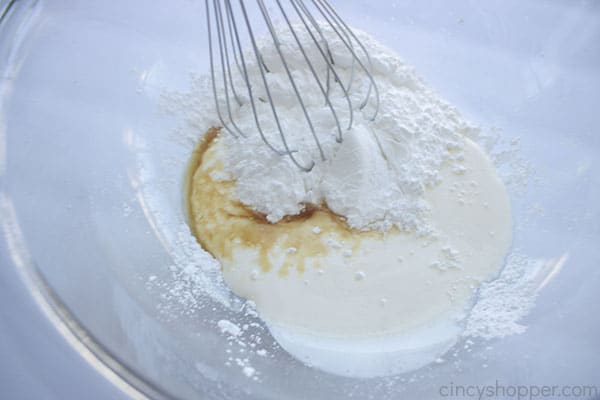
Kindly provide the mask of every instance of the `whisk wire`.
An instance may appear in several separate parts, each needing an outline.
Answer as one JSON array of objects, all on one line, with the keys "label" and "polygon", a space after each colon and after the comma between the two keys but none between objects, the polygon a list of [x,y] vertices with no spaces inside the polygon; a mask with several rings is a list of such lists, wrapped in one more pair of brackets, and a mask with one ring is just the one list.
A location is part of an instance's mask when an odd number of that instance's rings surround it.
[{"label": "whisk wire", "polygon": [[[310,12],[303,0],[294,0],[301,4],[304,13],[315,28],[324,42],[326,51],[332,65],[336,64],[335,63],[327,42],[318,23],[314,17]],[[356,62],[353,56],[351,67],[351,72],[347,87],[346,88],[348,92],[350,92],[354,78],[355,72],[355,64]],[[346,35],[348,37],[347,33],[344,32]],[[350,43],[352,45],[351,40]]]},{"label": "whisk wire", "polygon": [[293,77],[288,66],[286,59],[283,54],[281,49],[281,45],[270,18],[265,8],[263,0],[258,0],[260,8],[274,42],[275,47],[295,94],[299,104],[302,109],[304,115],[312,135],[320,154],[322,160],[325,161],[325,156],[320,142],[316,134],[311,118],[309,117],[307,109]]},{"label": "whisk wire", "polygon": [[288,144],[279,119],[276,108],[274,104],[265,73],[265,67],[261,61],[261,57],[250,23],[246,9],[244,5],[244,0],[239,0],[244,19],[246,23],[253,50],[255,55],[266,94],[268,98],[268,102],[272,111],[282,143],[285,148],[285,152],[296,166],[302,170],[309,172],[314,166],[316,162],[312,161],[309,166],[305,166],[299,163],[290,148]]},{"label": "whisk wire", "polygon": [[232,52],[237,69],[240,76],[243,76],[243,73],[238,56],[236,49],[238,48],[234,45],[235,37],[233,31],[233,25],[232,27],[233,19],[233,14],[230,6],[229,1],[225,1],[225,6],[227,17],[227,23],[229,34],[230,39],[231,37],[232,45]]},{"label": "whisk wire", "polygon": [[[309,13],[308,15],[303,11],[301,12],[297,5],[301,4],[305,7],[301,0],[292,0],[291,3],[297,13],[299,18],[305,27],[311,38],[314,42],[326,65],[326,69],[334,75],[334,79],[338,84],[344,94],[348,107],[349,119],[347,129],[351,129],[353,123],[354,113],[349,93],[342,81],[333,67],[333,59],[329,50],[327,42],[318,26],[315,28],[320,35],[325,44],[323,47],[318,42],[304,17],[305,16],[312,23],[317,24]],[[341,130],[338,130],[338,137],[335,139],[339,142],[343,141],[343,136]],[[325,96],[326,102],[331,103],[329,98],[330,90],[328,86]],[[329,75],[327,75],[328,84],[329,86]]]},{"label": "whisk wire", "polygon": [[377,115],[379,107],[379,91],[369,68],[367,68],[355,52],[352,45],[344,38],[340,31],[348,31],[352,37],[358,44],[365,54],[372,69],[370,57],[363,44],[346,24],[340,19],[338,15],[329,4],[326,0],[312,0],[312,2],[323,17],[350,53],[360,66],[367,76],[370,82],[366,96],[360,106],[361,109],[365,107],[370,97],[372,88],[375,88],[376,98],[376,105],[375,110],[370,119],[374,120]]},{"label": "whisk wire", "polygon": [[[306,6],[303,0],[291,0],[290,2],[298,13],[298,9],[302,10],[302,14],[299,13],[298,14],[301,19],[303,14],[310,23],[319,36],[321,40],[320,42],[315,40],[311,30],[307,24],[305,24],[305,27],[317,45],[322,45],[327,55],[326,63],[333,65],[334,63],[333,57],[329,48],[329,44],[324,35],[319,25],[310,12]],[[327,97],[329,96],[331,87],[330,82],[330,66],[328,65],[326,69]]]},{"label": "whisk wire", "polygon": [[210,1],[206,0],[206,15],[207,25],[208,41],[210,56],[210,69],[212,88],[213,93],[215,100],[215,106],[218,117],[223,127],[235,137],[237,138],[237,134],[231,130],[223,117],[221,112],[221,108],[219,103],[216,85],[216,77],[213,54],[212,25],[211,27],[210,9],[209,2]]},{"label": "whisk wire", "polygon": [[[313,76],[321,92],[325,98],[326,104],[332,113],[333,115],[338,133],[339,141],[342,137],[342,131],[337,113],[331,102],[327,91],[324,87],[312,63],[307,55],[295,30],[288,17],[288,16],[283,7],[280,0],[276,0],[282,14],[295,40],[297,45]],[[322,159],[324,159],[324,155],[321,150]],[[330,79],[328,74],[326,79]]]},{"label": "whisk wire", "polygon": [[[249,102],[250,102],[253,113],[254,120],[262,140],[271,150],[280,155],[286,155],[284,151],[278,149],[268,141],[263,131],[258,115],[251,84],[249,78],[248,71],[246,66],[244,54],[242,48],[239,32],[233,18],[233,12],[230,0],[225,0],[225,4],[229,14],[232,16],[232,26],[236,44],[240,58],[242,71],[243,71],[242,78],[245,84],[248,94]],[[218,104],[218,99],[215,93],[215,100]],[[210,0],[206,0],[207,4]]]},{"label": "whisk wire", "polygon": [[[244,0],[239,0],[239,7],[251,46],[249,52],[256,61],[255,67],[258,71],[258,78],[250,77],[240,33],[231,0],[212,0],[212,11],[209,0],[205,0],[212,88],[218,118],[223,127],[236,138],[245,137],[252,132],[244,132],[236,122],[232,102],[242,109],[250,104],[252,110],[255,127],[264,143],[273,151],[280,155],[287,155],[295,166],[309,172],[315,165],[314,159],[307,163],[304,157],[297,157],[298,151],[291,148],[267,76],[271,71],[259,49]],[[354,122],[354,109],[350,93],[358,71],[363,71],[368,80],[368,88],[357,109],[363,109],[375,97],[374,111],[368,119],[375,120],[380,106],[379,92],[371,71],[373,67],[372,61],[364,45],[343,20],[327,0],[288,0],[300,22],[297,26],[293,24],[281,0],[274,0],[313,79],[322,95],[335,123],[335,139],[340,143],[343,139],[343,131],[337,109],[332,100],[332,85],[339,85],[347,106],[348,125],[346,129],[350,130]],[[283,67],[297,104],[301,110],[321,159],[327,159],[322,144],[311,115],[313,111],[307,105],[281,46],[279,34],[264,0],[256,0],[262,19],[268,30],[277,55],[278,61]],[[323,23],[317,21],[307,3],[315,9],[348,53],[351,62],[348,80],[345,84],[336,70],[336,60],[322,27]],[[263,128],[264,115],[259,115],[257,100],[268,104],[279,138],[282,149],[270,142]],[[301,27],[305,29],[324,65],[324,71],[319,73],[313,55],[309,55],[298,32]],[[260,86],[258,93],[264,93],[267,99],[255,96],[254,84]],[[247,99],[240,94],[247,91]],[[236,70],[239,78],[234,77]]]},{"label": "whisk wire", "polygon": [[[380,103],[380,98],[379,91],[374,79],[371,71],[373,67],[371,58],[363,43],[347,25],[327,0],[312,0],[313,3],[330,25],[347,48],[353,55],[353,59],[357,61],[367,76],[370,82],[367,94],[361,105],[361,109],[365,107],[370,97],[372,88],[374,90],[376,99],[375,109],[373,114],[370,118],[373,122],[378,114]],[[342,38],[336,28],[317,5],[317,3],[323,6],[325,11],[339,26],[343,27],[345,31],[349,33],[361,49],[365,55],[369,64],[369,68],[366,67],[354,51],[352,46]]]},{"label": "whisk wire", "polygon": [[237,125],[233,119],[229,93],[229,88],[230,86],[235,99],[238,100],[239,98],[235,89],[235,86],[231,77],[231,71],[229,59],[225,31],[223,28],[223,22],[221,6],[221,2],[213,2],[214,8],[220,56],[222,71],[222,77],[225,94],[225,98],[227,113],[230,121],[235,130],[240,136],[245,137],[245,135]]}]

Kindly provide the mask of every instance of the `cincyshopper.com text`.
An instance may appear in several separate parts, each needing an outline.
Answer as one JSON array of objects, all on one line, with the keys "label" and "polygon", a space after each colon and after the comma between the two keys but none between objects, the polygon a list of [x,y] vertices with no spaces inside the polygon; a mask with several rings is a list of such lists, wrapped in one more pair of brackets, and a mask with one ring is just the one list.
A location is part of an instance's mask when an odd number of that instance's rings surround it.
[{"label": "cincyshopper.com text", "polygon": [[464,385],[451,382],[447,385],[443,385],[439,387],[439,395],[443,398],[458,398],[479,399],[477,400],[498,398],[499,399],[511,399],[524,400],[561,398],[584,399],[595,399],[600,397],[600,387],[592,385],[503,385],[496,380],[495,385]]}]

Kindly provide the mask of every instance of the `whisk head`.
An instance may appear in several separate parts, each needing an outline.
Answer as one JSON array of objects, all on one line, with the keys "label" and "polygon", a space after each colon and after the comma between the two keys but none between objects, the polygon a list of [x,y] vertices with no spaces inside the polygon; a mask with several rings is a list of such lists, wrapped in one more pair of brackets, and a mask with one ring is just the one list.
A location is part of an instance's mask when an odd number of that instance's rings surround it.
[{"label": "whisk head", "polygon": [[[235,137],[245,137],[258,133],[265,145],[278,154],[289,158],[300,170],[309,171],[316,165],[314,159],[300,156],[289,136],[289,129],[307,129],[317,154],[322,160],[326,159],[323,143],[325,134],[333,134],[338,144],[343,141],[345,132],[353,127],[356,110],[362,110],[368,119],[374,120],[378,114],[380,101],[378,88],[372,73],[372,62],[367,50],[357,35],[353,32],[327,0],[271,0],[268,8],[264,0],[248,3],[242,0],[235,4],[230,0],[205,0],[212,87],[218,117],[223,128]],[[293,128],[282,119],[282,107],[298,107],[304,121],[293,121]],[[240,110],[249,107],[252,112],[252,128],[239,124]],[[319,131],[315,121],[322,121],[325,117],[333,129],[328,133]],[[259,42],[255,34],[266,27],[268,40]],[[314,101],[307,103],[307,97],[319,96],[320,107],[313,107]],[[295,46],[284,48],[280,39],[284,36]],[[275,69],[284,80],[273,78]],[[252,11],[258,12],[258,17],[251,19]],[[340,63],[345,65],[344,72],[340,72]],[[267,51],[271,57],[264,57]],[[323,116],[324,108],[327,116]]]}]

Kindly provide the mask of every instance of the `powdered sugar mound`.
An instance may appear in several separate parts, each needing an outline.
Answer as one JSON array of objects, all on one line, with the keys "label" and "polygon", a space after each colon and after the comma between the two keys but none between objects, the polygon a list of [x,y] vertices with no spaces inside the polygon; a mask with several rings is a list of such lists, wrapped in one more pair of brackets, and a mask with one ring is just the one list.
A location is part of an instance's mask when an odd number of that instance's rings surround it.
[{"label": "powdered sugar mound", "polygon": [[[236,194],[244,204],[266,215],[269,221],[276,222],[285,216],[300,213],[308,203],[325,204],[334,212],[346,218],[353,228],[387,230],[393,226],[412,232],[430,232],[424,217],[428,208],[422,197],[425,187],[435,185],[442,165],[461,157],[462,135],[472,133],[476,130],[452,107],[427,88],[413,70],[402,62],[397,55],[364,33],[357,34],[370,53],[373,74],[380,96],[379,112],[375,120],[371,122],[376,102],[373,93],[365,109],[360,109],[369,87],[368,75],[355,70],[350,97],[354,106],[352,129],[347,129],[350,117],[346,97],[337,85],[332,86],[330,98],[342,129],[343,142],[335,141],[339,134],[335,120],[289,29],[283,29],[279,37],[282,50],[311,119],[324,155],[323,160],[290,84],[275,47],[269,38],[259,42],[260,51],[269,70],[267,77],[269,87],[286,139],[284,145],[273,117],[270,103],[258,100],[267,98],[267,94],[260,82],[260,73],[255,58],[247,57],[249,78],[253,85],[255,104],[264,136],[273,147],[283,151],[286,143],[300,164],[306,166],[315,161],[315,167],[309,172],[302,171],[288,156],[278,154],[266,145],[260,135],[247,97],[242,94],[244,104],[233,110],[235,124],[247,137],[236,137],[230,134],[224,135],[226,151],[222,154],[226,170],[236,179]],[[353,67],[351,57],[345,57],[344,43],[331,30],[323,29],[335,61],[336,71],[344,83],[349,81]],[[298,28],[297,32],[317,70],[325,68],[316,46],[304,29]]]}]

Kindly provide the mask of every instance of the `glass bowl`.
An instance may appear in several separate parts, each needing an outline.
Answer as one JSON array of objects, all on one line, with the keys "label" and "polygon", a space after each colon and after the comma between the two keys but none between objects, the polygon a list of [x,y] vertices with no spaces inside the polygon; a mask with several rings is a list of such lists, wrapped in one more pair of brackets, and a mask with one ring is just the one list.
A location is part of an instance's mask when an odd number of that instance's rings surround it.
[{"label": "glass bowl", "polygon": [[[20,268],[55,318],[57,329],[68,329],[99,364],[107,367],[135,392],[152,398],[361,399],[440,398],[451,385],[578,385],[599,383],[600,346],[600,245],[600,8],[597,2],[497,1],[489,2],[399,1],[387,2],[351,1],[333,3],[351,25],[366,31],[396,51],[436,90],[467,116],[519,154],[506,163],[526,181],[509,187],[516,225],[514,249],[548,266],[538,283],[536,306],[520,323],[528,327],[524,333],[490,341],[463,339],[445,360],[402,375],[368,379],[340,377],[305,366],[278,347],[263,324],[238,299],[223,289],[207,295],[198,289],[220,280],[213,265],[194,265],[194,245],[180,238],[186,232],[181,187],[190,144],[176,134],[185,124],[180,113],[169,113],[164,101],[179,91],[190,91],[191,75],[207,72],[204,3],[188,1],[55,2],[26,0],[0,3],[0,222],[7,254],[5,268]],[[246,342],[235,340],[218,329],[220,319],[248,325]],[[250,342],[267,350],[265,357],[248,348]],[[200,273],[185,275],[186,262]]]}]

